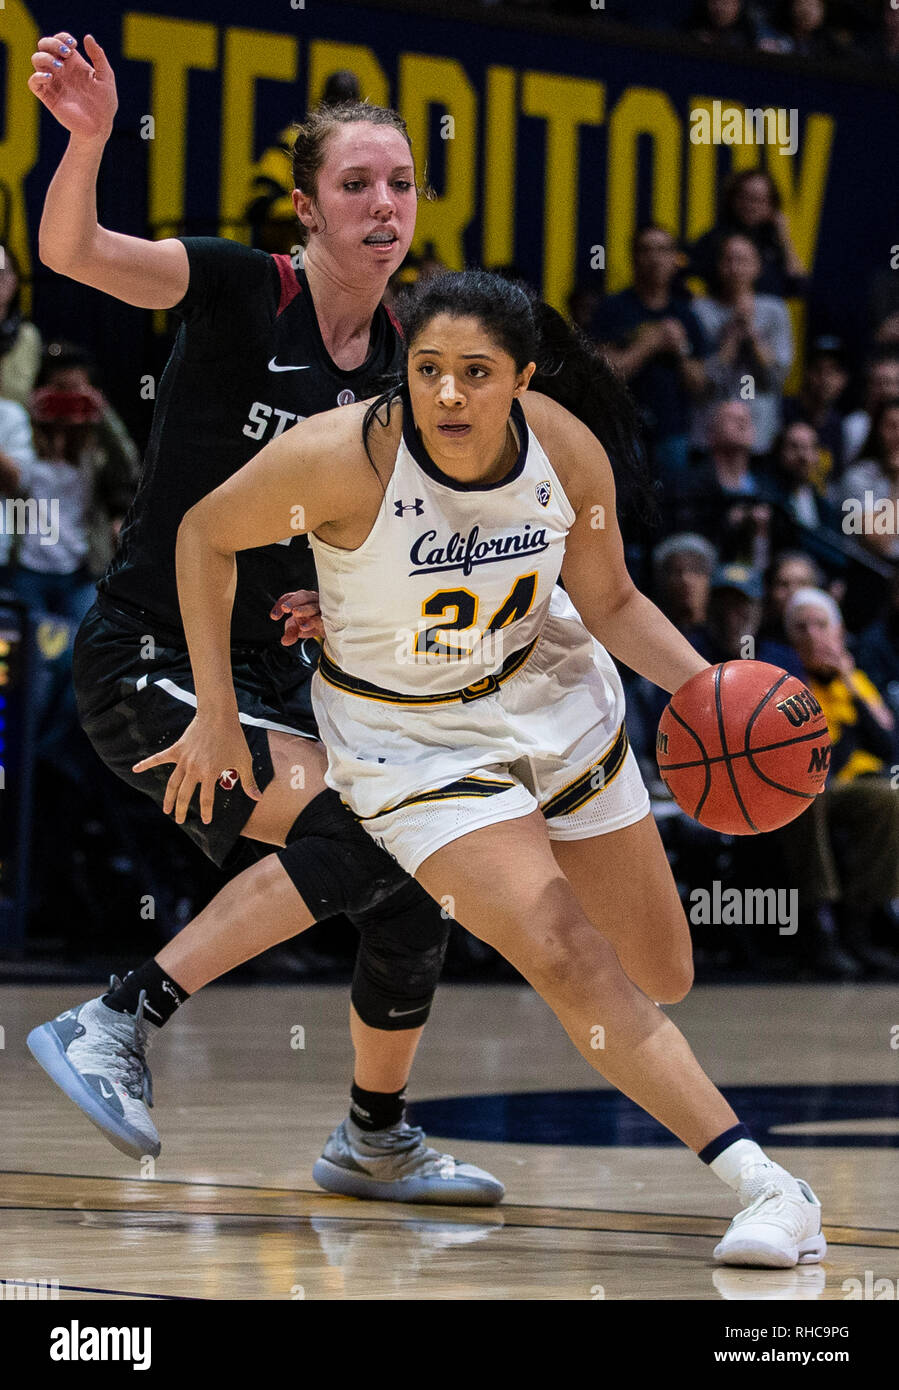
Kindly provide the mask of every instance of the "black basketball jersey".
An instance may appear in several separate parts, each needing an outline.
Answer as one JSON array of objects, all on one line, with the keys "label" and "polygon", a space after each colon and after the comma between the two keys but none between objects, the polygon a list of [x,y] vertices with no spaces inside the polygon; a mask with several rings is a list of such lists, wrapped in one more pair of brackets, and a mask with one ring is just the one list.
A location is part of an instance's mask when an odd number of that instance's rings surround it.
[{"label": "black basketball jersey", "polygon": [[[118,550],[98,587],[101,598],[146,622],[146,631],[163,639],[184,641],[175,580],[175,549],[178,525],[188,509],[246,463],[260,448],[297,422],[313,414],[377,394],[386,375],[402,372],[403,350],[395,322],[381,304],[374,315],[368,358],[357,370],[338,369],[325,349],[304,271],[295,269],[288,255],[271,255],[222,238],[184,237],[190,268],[189,290],[174,311],[183,319],[161,380],[139,487],[122,527]],[[292,536],[276,544],[240,552],[231,637],[235,646],[277,643],[282,629],[267,616],[274,601],[287,590],[316,587],[314,567],[306,536]]]}]

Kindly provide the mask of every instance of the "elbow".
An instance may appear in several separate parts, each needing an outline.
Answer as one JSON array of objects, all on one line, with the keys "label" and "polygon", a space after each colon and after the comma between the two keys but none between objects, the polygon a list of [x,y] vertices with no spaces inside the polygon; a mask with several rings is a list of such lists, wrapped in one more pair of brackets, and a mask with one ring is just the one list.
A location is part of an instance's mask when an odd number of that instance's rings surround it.
[{"label": "elbow", "polygon": [[74,259],[70,248],[52,240],[45,235],[39,236],[38,249],[39,259],[44,266],[56,273],[75,279],[79,278],[74,268]]},{"label": "elbow", "polygon": [[184,541],[201,534],[203,534],[202,499],[185,512],[178,527],[177,541],[180,545]]},{"label": "elbow", "polygon": [[58,273],[65,273],[62,271],[61,258],[54,251],[54,249],[48,241],[43,237],[39,237],[38,252],[39,258],[42,264],[49,269]]},{"label": "elbow", "polygon": [[193,553],[204,552],[234,556],[234,546],[221,545],[219,537],[215,533],[208,498],[202,498],[184,514],[178,528],[176,543],[176,550],[183,554],[189,549]]}]

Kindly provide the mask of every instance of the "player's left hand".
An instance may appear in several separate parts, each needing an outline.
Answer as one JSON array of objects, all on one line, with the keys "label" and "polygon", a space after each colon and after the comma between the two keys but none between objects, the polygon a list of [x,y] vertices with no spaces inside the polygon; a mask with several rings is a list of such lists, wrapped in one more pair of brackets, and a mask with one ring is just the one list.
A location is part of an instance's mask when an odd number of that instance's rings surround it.
[{"label": "player's left hand", "polygon": [[286,617],[284,632],[281,639],[281,645],[289,646],[304,638],[310,637],[324,639],[324,634],[319,599],[317,591],[300,590],[284,594],[278,599],[269,616],[276,621]]}]

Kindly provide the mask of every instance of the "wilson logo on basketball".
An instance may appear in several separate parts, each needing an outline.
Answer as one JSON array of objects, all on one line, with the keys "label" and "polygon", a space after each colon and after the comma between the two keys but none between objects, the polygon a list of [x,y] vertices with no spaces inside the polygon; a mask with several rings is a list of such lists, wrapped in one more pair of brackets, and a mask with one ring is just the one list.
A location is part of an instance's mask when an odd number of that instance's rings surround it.
[{"label": "wilson logo on basketball", "polygon": [[668,734],[660,730],[659,729],[657,736],[657,742],[656,747],[658,752],[666,754],[668,753]]},{"label": "wilson logo on basketball", "polygon": [[809,721],[813,716],[821,713],[821,706],[810,692],[804,691],[800,693],[793,694],[777,704],[776,708],[785,715],[792,726],[797,727]]}]

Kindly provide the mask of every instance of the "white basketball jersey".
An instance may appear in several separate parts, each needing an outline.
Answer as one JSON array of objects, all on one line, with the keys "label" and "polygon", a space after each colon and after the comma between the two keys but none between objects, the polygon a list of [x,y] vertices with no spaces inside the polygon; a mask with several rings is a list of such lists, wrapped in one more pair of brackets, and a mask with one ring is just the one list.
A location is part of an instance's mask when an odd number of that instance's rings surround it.
[{"label": "white basketball jersey", "polygon": [[563,559],[565,538],[576,516],[544,450],[528,426],[519,400],[513,399],[511,417],[519,442],[518,458],[507,476],[495,484],[462,484],[447,476],[432,462],[416,432],[408,397],[404,397],[403,431],[391,480],[371,533],[354,552],[336,548],[310,535],[317,571],[321,609],[326,635],[324,654],[344,672],[386,690],[419,695],[456,691],[498,672],[509,657],[535,640],[543,624]]}]

